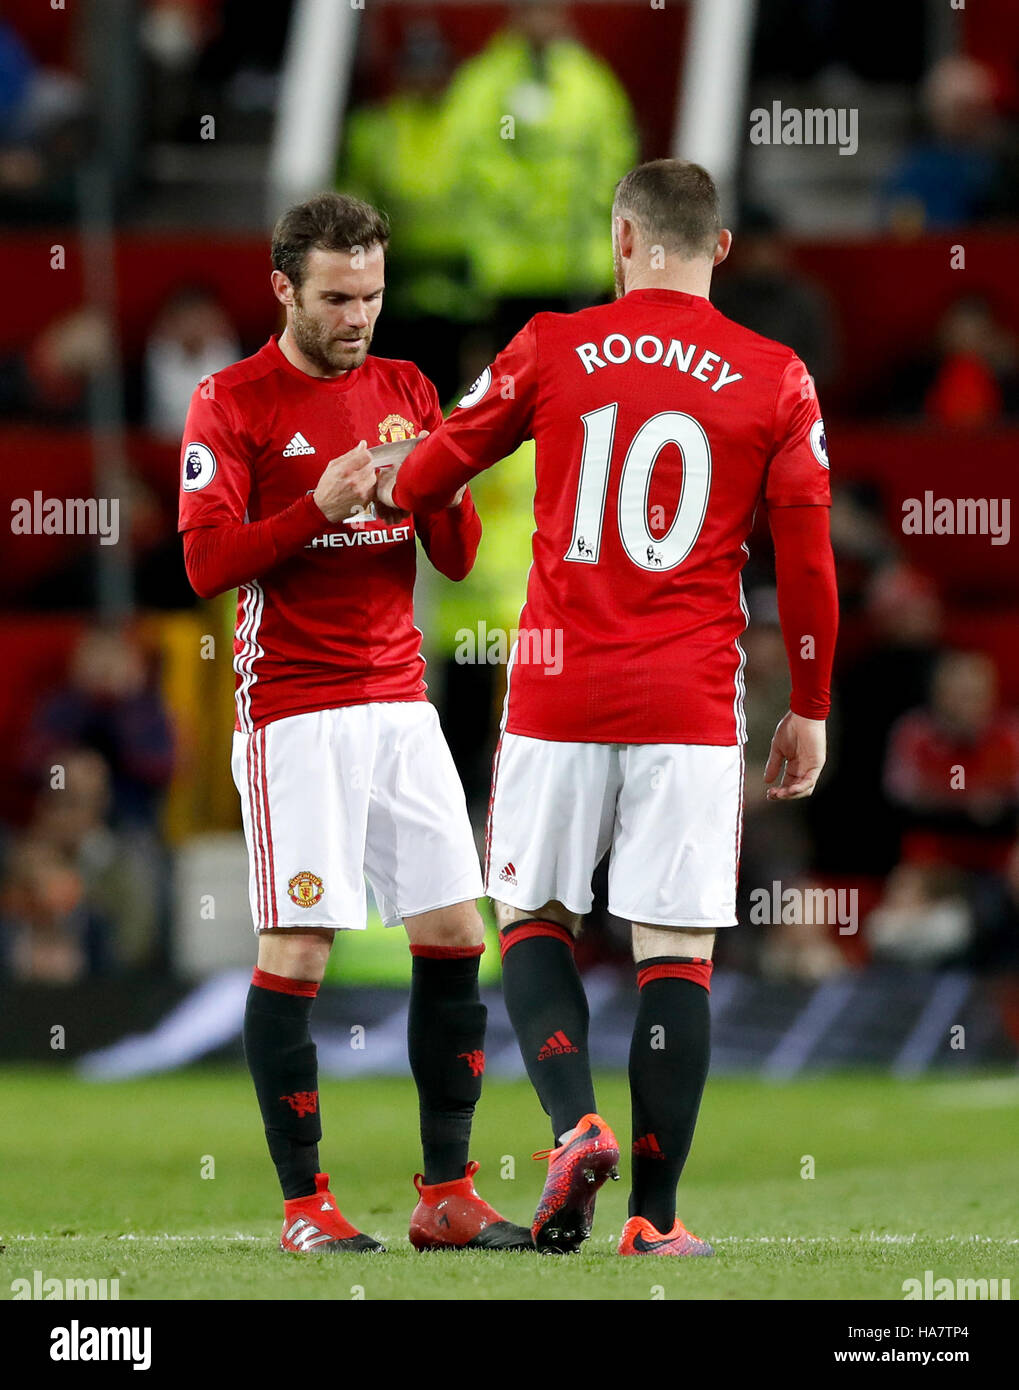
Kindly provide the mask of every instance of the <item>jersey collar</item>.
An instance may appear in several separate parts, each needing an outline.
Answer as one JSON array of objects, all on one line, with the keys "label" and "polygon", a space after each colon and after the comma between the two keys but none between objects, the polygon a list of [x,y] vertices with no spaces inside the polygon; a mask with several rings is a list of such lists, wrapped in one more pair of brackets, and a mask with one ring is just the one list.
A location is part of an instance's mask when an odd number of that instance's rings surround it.
[{"label": "jersey collar", "polygon": [[304,372],[288,359],[279,346],[279,334],[273,334],[267,342],[266,348],[276,367],[294,378],[319,390],[335,393],[347,391],[361,378],[365,368],[371,359],[370,354],[360,367],[350,369],[342,376],[334,378],[326,378],[316,377]]},{"label": "jersey collar", "polygon": [[661,288],[644,288],[630,291],[623,297],[625,301],[649,302],[697,308],[713,307],[707,297],[695,295],[684,292]]}]

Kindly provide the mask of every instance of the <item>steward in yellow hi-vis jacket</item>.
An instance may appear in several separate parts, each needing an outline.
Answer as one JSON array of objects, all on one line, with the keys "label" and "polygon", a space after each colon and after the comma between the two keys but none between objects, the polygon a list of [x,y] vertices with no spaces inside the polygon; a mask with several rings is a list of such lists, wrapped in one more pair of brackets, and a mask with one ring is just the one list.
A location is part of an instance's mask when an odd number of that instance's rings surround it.
[{"label": "steward in yellow hi-vis jacket", "polygon": [[467,246],[462,223],[451,204],[454,170],[450,157],[451,140],[445,95],[449,72],[449,51],[439,31],[430,24],[413,24],[393,62],[400,86],[383,102],[354,108],[347,119],[337,181],[343,191],[360,197],[388,213],[395,235],[386,299],[387,313],[401,319],[434,317],[460,322],[484,318],[487,307],[469,291]]},{"label": "steward in yellow hi-vis jacket", "polygon": [[454,207],[467,245],[475,289],[496,299],[537,297],[594,298],[612,287],[612,268],[607,234],[614,185],[637,158],[636,128],[627,96],[610,68],[566,32],[556,7],[530,4],[515,11],[513,27],[498,33],[484,49],[454,72],[446,100],[446,126]]}]

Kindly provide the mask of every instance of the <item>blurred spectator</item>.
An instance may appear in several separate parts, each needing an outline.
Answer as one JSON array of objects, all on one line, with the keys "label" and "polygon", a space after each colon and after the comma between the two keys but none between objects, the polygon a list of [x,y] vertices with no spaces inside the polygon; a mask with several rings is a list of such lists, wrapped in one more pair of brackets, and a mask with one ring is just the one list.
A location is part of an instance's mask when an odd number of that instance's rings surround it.
[{"label": "blurred spectator", "polygon": [[338,186],[386,211],[392,221],[393,247],[387,268],[387,306],[379,341],[394,343],[394,354],[414,360],[435,383],[442,400],[466,383],[457,374],[457,356],[464,323],[483,318],[486,306],[469,285],[467,249],[460,217],[450,215],[455,166],[449,155],[448,117],[445,96],[450,70],[450,52],[435,23],[409,23],[393,65],[400,85],[384,102],[356,108],[347,117]]},{"label": "blurred spectator", "polygon": [[609,217],[615,183],[637,160],[637,134],[628,98],[612,70],[572,35],[565,6],[557,0],[528,0],[513,7],[509,22],[478,55],[464,63],[452,77],[447,106],[449,145],[446,157],[456,177],[452,205],[458,208],[476,290],[502,304],[496,335],[502,343],[539,309],[575,307],[609,292],[612,282]]},{"label": "blurred spectator", "polygon": [[90,969],[94,972],[115,963],[125,966],[145,963],[154,947],[159,903],[160,851],[147,834],[131,828],[115,830],[109,821],[112,806],[110,769],[101,754],[85,749],[58,750],[57,757],[64,770],[63,786],[46,788],[39,797],[30,831],[32,841],[45,842],[74,866],[81,879],[88,921],[87,942]]},{"label": "blurred spectator", "polygon": [[0,968],[15,979],[59,984],[73,982],[85,973],[88,965],[85,944],[87,920],[82,879],[68,855],[49,842],[27,836],[14,847],[0,889]]},{"label": "blurred spectator", "polygon": [[1019,414],[1019,367],[1014,336],[996,320],[993,309],[984,297],[973,295],[960,298],[947,310],[938,326],[933,350],[926,350],[890,373],[879,397],[872,398],[871,412],[896,416],[924,416],[939,424],[952,427],[980,427]]},{"label": "blurred spectator", "polygon": [[931,68],[922,91],[927,131],[906,153],[887,179],[883,194],[886,220],[893,229],[910,234],[964,226],[987,215],[993,198],[1001,201],[1003,134],[995,109],[995,80],[990,68],[973,58],[959,55],[943,58]]},{"label": "blurred spectator", "polygon": [[122,965],[153,964],[166,956],[169,926],[169,860],[160,827],[161,803],[173,769],[174,745],[170,720],[159,692],[150,679],[143,650],[128,633],[96,625],[84,633],[75,652],[66,686],[42,700],[26,737],[22,763],[35,783],[42,786],[29,834],[32,843],[43,843],[73,866],[82,884],[78,932],[86,945],[89,970],[105,969],[111,963]]},{"label": "blurred spectator", "polygon": [[146,424],[152,432],[169,440],[179,441],[193,392],[203,378],[238,360],[241,355],[241,346],[235,330],[222,306],[213,294],[199,286],[180,288],[164,305],[156,320],[146,346],[145,357]]},{"label": "blurred spectator", "polygon": [[72,205],[71,173],[84,142],[85,91],[82,83],[71,74],[39,65],[10,23],[0,17],[0,210],[6,220],[26,220],[69,211]]},{"label": "blurred spectator", "polygon": [[183,71],[193,66],[211,32],[212,25],[209,7],[200,0],[146,0],[140,19],[140,41],[142,49],[168,70]]},{"label": "blurred spectator", "polygon": [[721,313],[755,332],[793,348],[811,372],[819,389],[830,383],[835,371],[834,330],[830,305],[823,291],[793,270],[778,219],[764,208],[753,207],[745,209],[734,244],[733,267],[722,269],[712,287],[712,302]]},{"label": "blurred spectator", "polygon": [[819,862],[829,871],[872,874],[886,873],[899,859],[899,819],[886,800],[882,783],[889,730],[903,713],[924,701],[938,653],[942,611],[936,588],[928,578],[904,565],[884,567],[874,577],[867,592],[866,610],[873,641],[864,654],[836,674],[835,702],[839,717],[837,752],[829,776],[814,796],[813,818],[819,846]]},{"label": "blurred spectator", "polygon": [[286,45],[293,0],[279,0],[259,8],[257,22],[252,22],[252,7],[246,0],[145,0],[137,37],[145,63],[147,132],[149,139],[178,143],[197,142],[201,137],[201,116],[216,113],[218,139],[252,141],[266,136],[278,95],[279,71]]},{"label": "blurred spectator", "polygon": [[0,19],[0,118],[2,129],[10,135],[18,135],[23,114],[28,106],[31,89],[37,74],[37,70],[33,59],[17,34],[6,20]]},{"label": "blurred spectator", "polygon": [[930,968],[962,963],[973,936],[973,916],[958,875],[941,867],[931,865],[901,864],[889,876],[881,902],[868,917],[865,924],[866,939],[875,960],[915,967]]},{"label": "blurred spectator", "polygon": [[117,828],[135,826],[156,832],[163,793],[172,774],[174,749],[172,727],[160,693],[149,680],[144,654],[135,640],[118,630],[95,625],[83,634],[73,658],[67,684],[40,703],[29,734],[25,762],[38,778],[55,762],[58,750],[68,747],[91,749],[102,755],[110,770],[112,802],[111,822]]},{"label": "blurred spectator", "polygon": [[194,88],[195,76],[202,52],[214,32],[213,16],[208,7],[199,0],[147,0],[139,20],[139,45],[146,63],[145,79],[150,96],[146,109],[151,136],[158,140],[177,138],[187,133],[187,121],[197,111],[197,95]]},{"label": "blurred spectator", "polygon": [[998,709],[997,674],[992,660],[983,653],[947,651],[938,659],[927,706],[905,714],[892,730],[886,759],[885,787],[904,819],[903,857],[914,861],[947,863],[969,868],[996,868],[1002,864],[1015,835],[1019,796],[1019,719]]},{"label": "blurred spectator", "polygon": [[460,316],[467,293],[458,219],[450,217],[449,199],[454,173],[446,154],[446,114],[443,100],[451,68],[449,48],[434,23],[409,24],[393,64],[399,85],[384,102],[355,108],[348,116],[344,129],[345,146],[337,183],[346,191],[386,210],[391,219],[397,251],[387,287],[387,313]]},{"label": "blurred spectator", "polygon": [[286,46],[294,0],[274,0],[273,4],[259,7],[257,22],[253,22],[251,0],[216,0],[212,10],[215,21],[213,36],[203,49],[198,66],[198,80],[205,94],[222,93],[231,108],[242,116],[258,115],[272,116],[277,98],[279,71]]},{"label": "blurred spectator", "polygon": [[117,967],[142,965],[150,961],[155,946],[159,899],[160,855],[144,833],[114,830],[108,820],[110,805],[110,773],[103,756],[91,750],[68,748],[54,752],[61,773],[39,794],[29,828],[13,850],[0,899],[0,916],[7,939],[2,953],[10,971],[20,978],[72,979]]},{"label": "blurred spectator", "polygon": [[81,423],[87,419],[90,385],[97,375],[111,364],[113,341],[109,323],[99,310],[84,306],[54,320],[38,335],[25,354],[8,358],[0,371],[0,416],[26,418],[56,424]]},{"label": "blurred spectator", "polygon": [[1000,874],[986,877],[979,882],[974,895],[976,932],[970,962],[974,968],[984,971],[1007,971],[1019,977],[1019,840],[1010,853]]}]

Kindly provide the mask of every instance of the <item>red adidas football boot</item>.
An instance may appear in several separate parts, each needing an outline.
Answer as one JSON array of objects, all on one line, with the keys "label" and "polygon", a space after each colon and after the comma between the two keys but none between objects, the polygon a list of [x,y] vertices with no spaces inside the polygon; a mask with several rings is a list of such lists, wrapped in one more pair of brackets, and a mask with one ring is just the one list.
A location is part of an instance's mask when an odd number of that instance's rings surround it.
[{"label": "red adidas football boot", "polygon": [[619,1149],[615,1136],[603,1119],[596,1114],[588,1114],[581,1119],[573,1131],[559,1147],[534,1153],[534,1159],[549,1159],[548,1173],[532,1227],[535,1246],[541,1252],[574,1253],[591,1234],[597,1192],[608,1178],[618,1180]]},{"label": "red adidas football boot", "polygon": [[420,1173],[413,1178],[420,1198],[411,1218],[409,1236],[412,1245],[418,1250],[473,1249],[508,1250],[533,1250],[534,1246],[530,1231],[505,1220],[477,1194],[472,1179],[480,1165],[472,1160],[466,1165],[464,1178],[426,1186]]},{"label": "red adidas football boot", "polygon": [[714,1256],[714,1250],[708,1243],[688,1232],[677,1217],[669,1233],[659,1232],[646,1218],[635,1216],[629,1219],[624,1226],[618,1249],[619,1255],[688,1256]]},{"label": "red adidas football boot", "polygon": [[280,1250],[303,1253],[348,1253],[384,1251],[385,1247],[370,1237],[358,1231],[342,1215],[330,1191],[328,1174],[320,1173],[315,1177],[316,1191],[312,1196],[284,1200],[285,1213],[280,1242]]}]

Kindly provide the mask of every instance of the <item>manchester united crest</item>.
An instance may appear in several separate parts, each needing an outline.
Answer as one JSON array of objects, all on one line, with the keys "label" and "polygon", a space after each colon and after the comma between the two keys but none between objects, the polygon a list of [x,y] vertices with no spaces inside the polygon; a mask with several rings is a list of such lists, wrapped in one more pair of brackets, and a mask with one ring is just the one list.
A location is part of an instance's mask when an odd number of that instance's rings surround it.
[{"label": "manchester united crest", "polygon": [[323,881],[316,875],[306,870],[298,873],[289,880],[288,890],[291,900],[298,906],[302,908],[309,908],[317,904],[323,896]]},{"label": "manchester united crest", "polygon": [[379,440],[383,443],[400,441],[416,437],[417,432],[415,424],[398,414],[390,414],[379,423]]}]

